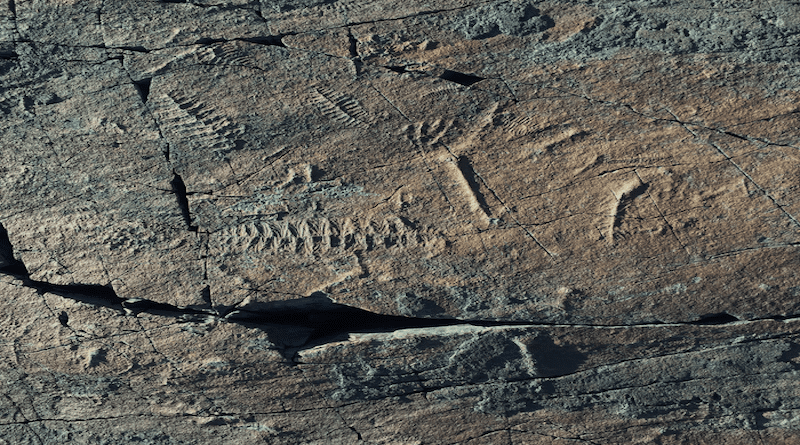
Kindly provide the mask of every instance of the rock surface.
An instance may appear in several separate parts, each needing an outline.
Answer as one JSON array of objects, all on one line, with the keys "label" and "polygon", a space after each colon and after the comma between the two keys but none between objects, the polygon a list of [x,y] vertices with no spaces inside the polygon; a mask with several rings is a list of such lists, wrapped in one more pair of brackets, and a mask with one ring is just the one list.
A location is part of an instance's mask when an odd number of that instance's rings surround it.
[{"label": "rock surface", "polygon": [[796,443],[800,438],[800,156],[800,5],[791,1],[581,1],[473,0],[416,1],[311,0],[81,1],[10,0],[0,4],[0,344],[0,443],[378,443],[382,444],[675,443]]}]

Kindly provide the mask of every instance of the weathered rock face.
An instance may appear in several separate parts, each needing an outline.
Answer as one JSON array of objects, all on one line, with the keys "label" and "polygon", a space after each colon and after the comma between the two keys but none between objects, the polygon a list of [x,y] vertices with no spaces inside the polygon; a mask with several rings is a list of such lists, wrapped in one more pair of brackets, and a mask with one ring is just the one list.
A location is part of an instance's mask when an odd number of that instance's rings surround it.
[{"label": "weathered rock face", "polygon": [[5,382],[0,399],[0,443],[465,443],[792,443],[800,439],[800,272],[800,162],[800,5],[787,0],[759,1],[439,1],[68,1],[10,1],[0,4],[0,225],[0,374]]}]

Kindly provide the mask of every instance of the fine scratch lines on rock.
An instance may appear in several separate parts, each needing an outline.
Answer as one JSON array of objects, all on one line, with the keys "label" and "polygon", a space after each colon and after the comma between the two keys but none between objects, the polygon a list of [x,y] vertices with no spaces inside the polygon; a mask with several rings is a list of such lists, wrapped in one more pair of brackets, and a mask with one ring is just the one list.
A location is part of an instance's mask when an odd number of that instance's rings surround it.
[{"label": "fine scratch lines on rock", "polygon": [[[421,147],[417,141],[410,137],[409,138],[421,159],[431,179],[436,185],[440,193],[447,203],[452,212],[455,208],[444,189],[441,182],[436,176],[429,160],[422,146]],[[380,90],[371,83],[369,83],[369,86],[408,122],[414,122],[403,111]],[[413,126],[410,124],[401,128],[401,134],[404,133],[408,134],[408,129]]]},{"label": "fine scratch lines on rock", "polygon": [[[126,414],[115,416],[80,417],[48,418],[41,418],[28,420],[0,423],[1,426],[20,425],[27,425],[36,423],[51,422],[63,422],[67,423],[80,422],[90,422],[114,420],[136,418],[134,419],[150,418],[154,419],[172,416],[168,416],[149,413],[147,414]],[[185,413],[186,416],[192,416],[192,414]]]},{"label": "fine scratch lines on rock", "polygon": [[[650,193],[647,193],[647,195],[650,200],[662,219],[670,230],[673,236],[686,253],[690,255],[691,253],[686,245],[678,236],[673,226],[669,221],[666,216]],[[634,168],[634,172],[641,183],[643,184],[645,183],[642,179],[638,172]]]},{"label": "fine scratch lines on rock", "polygon": [[303,7],[286,11],[282,11],[280,5],[273,5],[275,12],[267,15],[266,20],[273,17],[277,18],[294,17],[303,17],[311,14],[317,16],[323,16],[334,13],[344,14],[353,11],[366,11],[374,9],[373,2],[366,0],[357,0],[345,2],[326,2],[308,7]]},{"label": "fine scratch lines on rock", "polygon": [[[555,260],[555,255],[551,252],[543,245],[529,228],[518,220],[509,206],[501,198],[496,191],[491,188],[488,183],[470,164],[471,173],[473,176],[475,186],[481,185],[486,188],[502,207],[507,215],[513,220],[515,224],[523,230],[529,238],[553,260]],[[451,156],[455,156],[453,150],[450,146],[443,144]],[[485,212],[488,218],[489,212]]]},{"label": "fine scratch lines on rock", "polygon": [[[792,221],[795,226],[800,227],[800,222],[784,208],[785,207],[764,188],[757,183],[752,176],[747,173],[720,145],[712,141],[706,140],[706,143],[714,148],[741,174],[766,197],[788,218]],[[699,135],[689,127],[686,123],[682,121],[670,110],[665,108],[665,110],[673,116],[676,122],[683,126],[684,129],[695,137],[699,137]],[[722,132],[731,136],[736,136],[726,132]],[[710,129],[716,131],[721,131],[719,130]]]},{"label": "fine scratch lines on rock", "polygon": [[[692,126],[713,132],[733,137],[750,142],[759,142],[767,145],[794,148],[800,150],[800,147],[790,144],[785,144],[773,142],[766,138],[736,133],[720,128],[711,127],[700,122],[691,122],[683,121],[668,108],[664,107],[662,109],[674,117],[672,119],[668,119],[651,115],[638,110],[631,105],[626,103],[598,99],[585,94],[579,94],[555,87],[546,87],[565,94],[569,96],[581,98],[591,102],[602,104],[606,106],[620,108],[624,109],[638,116],[657,122],[667,122],[676,123],[682,126],[692,135],[697,136],[696,132],[692,131],[688,126]],[[775,118],[793,114],[800,113],[800,111],[794,111],[792,112],[779,114],[765,118],[733,125],[729,128],[761,121],[768,121]],[[525,85],[534,85],[532,84],[521,83]]]},{"label": "fine scratch lines on rock", "polygon": [[[437,382],[420,380],[424,387],[398,385],[404,378],[404,372],[381,373],[378,379],[374,374],[356,373],[341,374],[339,384],[345,395],[348,391],[354,396],[360,394],[352,389],[366,386],[379,390],[385,390],[385,394],[372,394],[372,398],[428,393],[445,389],[459,389],[464,390],[513,385],[518,391],[513,392],[514,398],[535,399],[544,405],[554,400],[557,404],[567,394],[573,394],[589,403],[596,403],[595,395],[609,394],[609,404],[625,403],[625,394],[619,391],[647,389],[659,386],[674,387],[691,382],[700,383],[720,379],[739,379],[750,376],[764,376],[766,384],[781,375],[790,380],[793,369],[782,356],[792,345],[786,338],[766,338],[702,348],[689,347],[678,350],[622,359],[608,363],[597,363],[589,366],[543,373],[533,367],[534,372],[518,372],[499,381],[475,381],[470,374],[473,368],[463,360],[474,352],[481,352],[480,338],[473,336],[446,351],[442,351],[439,369],[450,371],[450,380]],[[482,397],[492,399],[503,392],[482,391]],[[480,369],[484,372],[497,371],[498,362],[487,368],[485,363]],[[671,397],[669,391],[664,391],[664,401]],[[662,373],[645,371],[653,369],[665,369]],[[548,387],[548,391],[540,392],[542,387]],[[759,357],[758,361],[751,360],[752,356]],[[687,366],[674,366],[684,362]],[[397,376],[395,381],[391,380],[391,375]],[[797,338],[796,333],[788,338]]]},{"label": "fine scratch lines on rock", "polygon": [[709,141],[707,142],[716,149],[744,176],[766,197],[787,217],[798,227],[800,227],[800,222],[786,210],[784,206],[765,189],[760,185],[740,166],[716,143]]},{"label": "fine scratch lines on rock", "polygon": [[790,243],[765,246],[752,247],[742,248],[730,251],[720,253],[712,255],[706,258],[706,260],[710,261],[732,256],[768,249],[795,248],[800,247],[800,241],[795,243]]},{"label": "fine scratch lines on rock", "polygon": [[[447,203],[451,211],[455,211],[455,206],[446,192],[444,186],[435,173],[427,154],[427,149],[439,142],[453,124],[452,120],[446,121],[438,119],[431,123],[425,122],[415,122],[401,127],[399,135],[405,135],[415,148],[422,159],[429,174]],[[395,106],[395,107],[410,123],[412,121]]]},{"label": "fine scratch lines on rock", "polygon": [[[398,14],[386,8],[387,2],[382,5],[376,5],[374,1],[366,0],[358,0],[342,3],[326,4],[283,12],[279,11],[281,7],[275,6],[276,10],[270,14],[264,14],[264,19],[268,21],[273,20],[277,22],[287,19],[292,23],[297,19],[312,16],[323,18],[322,23],[330,22],[330,16],[338,14],[341,19],[339,23],[332,24],[330,26],[314,27],[302,31],[311,32],[369,24],[398,21],[419,17],[458,11],[492,3],[493,0],[487,0],[472,4],[464,5],[452,8],[440,9],[433,7],[408,14]],[[375,16],[376,9],[381,11],[381,18],[368,19],[369,16]]]}]

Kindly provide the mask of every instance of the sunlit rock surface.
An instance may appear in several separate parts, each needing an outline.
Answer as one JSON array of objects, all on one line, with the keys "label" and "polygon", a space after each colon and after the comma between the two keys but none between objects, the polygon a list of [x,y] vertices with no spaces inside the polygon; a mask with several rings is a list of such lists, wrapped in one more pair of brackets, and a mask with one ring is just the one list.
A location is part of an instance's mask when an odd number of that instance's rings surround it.
[{"label": "sunlit rock surface", "polygon": [[421,444],[634,443],[793,443],[800,440],[799,330],[800,316],[800,5],[790,1],[375,1],[8,1],[0,4],[0,373],[0,443],[342,443]]}]

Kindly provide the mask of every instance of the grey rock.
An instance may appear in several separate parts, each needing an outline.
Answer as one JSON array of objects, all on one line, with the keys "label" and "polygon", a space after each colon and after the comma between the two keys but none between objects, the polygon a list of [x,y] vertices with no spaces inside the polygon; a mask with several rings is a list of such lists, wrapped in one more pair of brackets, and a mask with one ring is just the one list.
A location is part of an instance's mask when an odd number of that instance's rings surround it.
[{"label": "grey rock", "polygon": [[523,36],[543,31],[553,26],[553,20],[546,16],[541,16],[539,11],[532,2],[524,1],[501,1],[493,2],[481,7],[468,11],[454,21],[453,27],[462,32],[467,39],[483,39],[502,34],[517,36]]},{"label": "grey rock", "polygon": [[800,439],[798,247],[800,243],[797,151],[800,147],[800,6],[790,1],[482,1],[238,0],[57,2],[33,0],[0,2],[0,443],[379,443],[796,443]]}]

